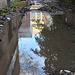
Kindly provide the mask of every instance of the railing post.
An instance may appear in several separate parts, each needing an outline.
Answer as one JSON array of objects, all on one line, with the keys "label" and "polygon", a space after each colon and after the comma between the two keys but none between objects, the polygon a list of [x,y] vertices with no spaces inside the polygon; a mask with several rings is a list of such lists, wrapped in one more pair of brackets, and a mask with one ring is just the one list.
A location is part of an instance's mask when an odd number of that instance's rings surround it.
[{"label": "railing post", "polygon": [[10,0],[7,0],[7,6],[10,6]]}]

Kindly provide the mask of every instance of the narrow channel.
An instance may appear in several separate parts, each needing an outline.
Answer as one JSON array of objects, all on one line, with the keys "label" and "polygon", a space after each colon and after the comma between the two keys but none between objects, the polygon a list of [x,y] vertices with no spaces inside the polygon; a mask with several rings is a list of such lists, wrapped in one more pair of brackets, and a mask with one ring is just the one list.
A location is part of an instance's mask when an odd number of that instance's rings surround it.
[{"label": "narrow channel", "polygon": [[39,10],[36,11],[32,10],[34,11],[26,12],[25,15],[22,20],[22,23],[18,31],[18,40],[19,54],[20,70],[20,75],[59,75],[60,70],[73,70],[74,72],[75,68],[75,34],[74,29],[72,29],[68,28],[66,24],[62,19],[62,15],[52,15],[48,12],[42,11],[37,11]]}]

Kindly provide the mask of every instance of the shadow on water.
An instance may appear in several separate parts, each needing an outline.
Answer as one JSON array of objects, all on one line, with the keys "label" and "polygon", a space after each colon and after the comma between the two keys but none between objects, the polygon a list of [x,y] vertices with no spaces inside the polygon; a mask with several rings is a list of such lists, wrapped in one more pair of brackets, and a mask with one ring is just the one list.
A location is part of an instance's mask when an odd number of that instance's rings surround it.
[{"label": "shadow on water", "polygon": [[[20,75],[25,75],[23,74],[30,75],[52,75],[50,74],[55,75],[59,75],[59,71],[62,69],[65,70],[65,69],[73,71],[75,71],[75,35],[74,31],[75,31],[73,28],[69,29],[68,28],[66,24],[62,21],[61,16],[63,15],[50,15],[49,13],[40,11],[30,11],[32,12],[28,12],[24,17],[25,21],[27,21],[29,25],[25,27],[25,29],[29,28],[27,29],[29,30],[20,32],[20,29],[22,29],[25,25],[23,20],[23,23],[21,27],[20,26],[19,33],[23,33],[23,34],[19,36],[18,40],[19,48],[20,65],[21,69],[20,67]],[[24,36],[22,35],[28,34],[31,33],[31,36]],[[28,18],[25,18],[26,17]]]}]

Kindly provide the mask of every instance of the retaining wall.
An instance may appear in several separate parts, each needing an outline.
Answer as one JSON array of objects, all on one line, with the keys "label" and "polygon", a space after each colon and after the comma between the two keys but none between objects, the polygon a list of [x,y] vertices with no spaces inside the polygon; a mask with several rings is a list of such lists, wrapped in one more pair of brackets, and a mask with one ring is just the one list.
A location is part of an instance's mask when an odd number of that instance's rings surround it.
[{"label": "retaining wall", "polygon": [[[0,10],[6,6],[7,4],[7,0],[0,0]],[[18,0],[10,0],[10,2],[16,1]]]},{"label": "retaining wall", "polygon": [[67,23],[69,24],[67,25],[70,25],[71,27],[71,25],[75,27],[75,12],[72,12],[66,11],[64,15],[62,15],[63,20]]},{"label": "retaining wall", "polygon": [[[1,36],[2,36],[0,39],[2,39],[2,41],[0,41],[0,75],[7,75],[7,72],[11,63],[12,58],[15,51],[15,49],[18,44],[18,27],[20,26],[22,17],[22,14],[18,14],[15,16],[10,16],[11,20],[9,22],[8,20],[4,21],[4,26],[3,24],[2,30],[2,32],[3,30],[2,35],[0,35]],[[14,73],[13,75],[19,75],[18,73],[16,74],[15,70],[13,70],[13,74]],[[20,61],[16,61],[16,63],[18,62]],[[19,67],[18,65],[17,67]],[[15,66],[16,66],[16,65],[15,64]],[[18,70],[18,72],[19,72],[19,71]]]}]

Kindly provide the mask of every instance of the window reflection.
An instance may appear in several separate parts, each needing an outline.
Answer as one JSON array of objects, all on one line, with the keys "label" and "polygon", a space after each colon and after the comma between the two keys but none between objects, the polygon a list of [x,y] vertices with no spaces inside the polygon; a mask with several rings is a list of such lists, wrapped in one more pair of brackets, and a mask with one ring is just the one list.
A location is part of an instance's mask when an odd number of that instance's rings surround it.
[{"label": "window reflection", "polygon": [[[34,12],[31,12],[32,23],[31,21],[32,25],[37,25],[38,23],[41,24],[45,24],[45,17],[44,13],[40,12],[35,12],[35,14],[33,15]],[[39,21],[38,22],[38,20],[39,20]]]}]

